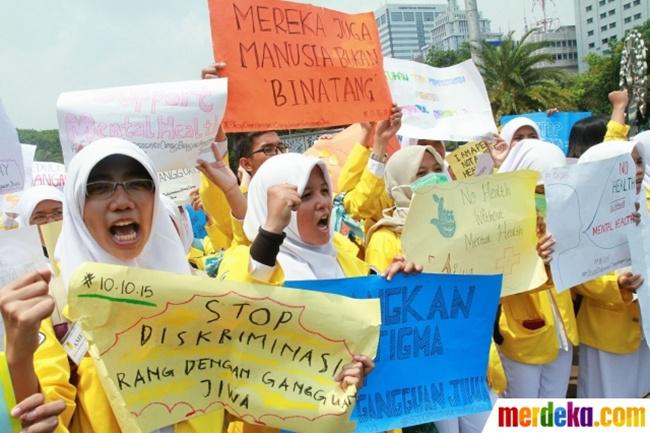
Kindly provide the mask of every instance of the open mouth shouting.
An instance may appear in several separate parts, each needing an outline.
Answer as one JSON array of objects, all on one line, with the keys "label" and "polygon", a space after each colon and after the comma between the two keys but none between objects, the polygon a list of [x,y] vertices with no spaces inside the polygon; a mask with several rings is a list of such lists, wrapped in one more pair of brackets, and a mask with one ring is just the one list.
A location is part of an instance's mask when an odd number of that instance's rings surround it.
[{"label": "open mouth shouting", "polygon": [[117,246],[126,247],[132,246],[138,242],[138,237],[140,230],[140,225],[136,222],[132,220],[121,220],[112,224],[109,228],[112,240]]},{"label": "open mouth shouting", "polygon": [[323,215],[318,219],[317,224],[318,230],[324,232],[329,232],[330,227],[329,229],[330,214],[328,213]]}]

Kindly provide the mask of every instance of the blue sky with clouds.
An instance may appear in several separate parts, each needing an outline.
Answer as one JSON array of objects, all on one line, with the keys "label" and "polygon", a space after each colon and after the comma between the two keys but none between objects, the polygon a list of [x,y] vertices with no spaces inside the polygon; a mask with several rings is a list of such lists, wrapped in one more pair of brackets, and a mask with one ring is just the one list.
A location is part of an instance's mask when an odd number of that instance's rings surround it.
[{"label": "blue sky with clouds", "polygon": [[[10,117],[18,128],[48,129],[57,127],[55,104],[59,93],[67,91],[199,78],[201,68],[211,63],[212,57],[207,0],[66,0],[62,1],[28,0],[13,1],[4,0],[0,14],[0,96]],[[519,34],[523,31],[524,13],[530,23],[541,16],[540,6],[533,9],[532,0],[478,0],[478,9],[492,21],[492,30],[506,32],[513,30]],[[348,12],[371,11],[385,2],[380,0],[307,0],[299,2],[315,4]],[[555,4],[547,0],[549,14],[559,18],[562,24],[570,24],[574,22],[573,1],[555,0]],[[394,0],[393,3],[445,3],[445,0]],[[458,4],[464,9],[464,0],[458,0]]]}]

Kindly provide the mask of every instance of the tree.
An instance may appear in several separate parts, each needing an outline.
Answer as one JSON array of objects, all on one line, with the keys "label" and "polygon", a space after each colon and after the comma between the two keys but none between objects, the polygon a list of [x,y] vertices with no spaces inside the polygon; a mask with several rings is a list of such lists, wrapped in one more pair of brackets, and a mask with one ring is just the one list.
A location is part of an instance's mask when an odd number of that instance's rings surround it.
[{"label": "tree", "polygon": [[463,62],[471,57],[468,43],[464,43],[459,50],[455,51],[447,50],[436,50],[430,47],[425,59],[425,63],[433,67],[448,67]]},{"label": "tree", "polygon": [[18,129],[19,139],[21,143],[36,145],[37,147],[35,158],[36,161],[47,161],[63,163],[63,159],[58,130],[50,130],[38,131],[31,129]]},{"label": "tree", "polygon": [[498,118],[504,114],[521,113],[547,109],[553,107],[564,109],[573,109],[571,102],[574,93],[565,87],[569,80],[565,73],[557,69],[540,66],[544,62],[554,62],[553,55],[538,51],[548,44],[544,42],[532,42],[526,41],[534,30],[525,33],[519,41],[514,40],[512,31],[499,46],[494,46],[485,41],[481,41],[478,51],[482,63],[478,66],[484,80],[490,99],[494,115]]}]

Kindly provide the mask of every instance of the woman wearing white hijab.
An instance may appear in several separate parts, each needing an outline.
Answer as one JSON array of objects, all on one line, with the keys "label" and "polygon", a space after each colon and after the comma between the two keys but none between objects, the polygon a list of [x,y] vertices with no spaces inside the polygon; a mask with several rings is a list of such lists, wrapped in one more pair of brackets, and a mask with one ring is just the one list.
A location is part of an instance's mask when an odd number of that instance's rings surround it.
[{"label": "woman wearing white hijab", "polygon": [[[578,382],[578,397],[591,398],[639,398],[650,392],[650,350],[647,343],[643,338],[639,305],[634,292],[643,285],[642,275],[634,275],[626,269],[622,269],[578,286],[574,289],[582,298],[577,318],[580,335],[580,364]],[[607,159],[628,153],[632,155],[636,168],[635,176],[639,202],[645,200],[643,185],[645,171],[644,156],[644,146],[634,141],[609,141],[589,148],[578,160],[578,164]],[[641,224],[648,224],[648,214],[645,206],[640,206]]]},{"label": "woman wearing white hijab", "polygon": [[[332,206],[332,186],[324,161],[299,154],[290,153],[275,156],[264,163],[253,178],[249,187],[247,211],[244,223],[245,234],[252,243],[250,247],[241,245],[227,250],[219,270],[219,277],[229,280],[252,282],[254,281],[280,285],[286,280],[296,280],[329,279],[368,275],[370,266],[343,249],[337,249],[332,241],[333,233],[330,221]],[[364,377],[374,365],[371,359],[361,355],[355,355],[352,361],[344,367],[338,378],[344,386],[361,384]],[[391,265],[384,274],[389,279],[398,272],[421,272],[421,267],[399,260]],[[243,433],[274,432],[278,430],[247,424],[242,427]]]},{"label": "woman wearing white hijab", "polygon": [[[162,204],[156,170],[150,158],[134,144],[118,138],[105,138],[97,141],[81,150],[70,163],[64,193],[65,198],[63,228],[56,247],[55,256],[59,262],[63,279],[66,287],[73,271],[82,263],[90,261],[188,274],[190,270],[181,242],[168,213]],[[69,424],[70,430],[92,433],[120,431],[92,360],[89,356],[83,357],[76,370],[77,386],[73,394],[69,392],[71,371],[65,353],[45,321],[42,329],[44,341],[35,354],[34,365],[41,388],[46,395],[61,397],[74,412]],[[223,411],[217,411],[159,430],[165,433],[198,433],[218,431],[223,422]],[[53,353],[63,353],[63,359],[53,357]],[[69,426],[60,421],[63,432]]]},{"label": "woman wearing white hijab", "polygon": [[[60,264],[63,278],[66,285],[73,271],[82,263],[90,261],[189,274],[190,269],[180,240],[167,211],[162,203],[156,170],[148,156],[134,144],[118,138],[104,138],[84,148],[71,161],[64,190],[65,199],[63,228],[57,244],[55,255]],[[147,185],[132,184],[132,191],[126,191],[124,183],[119,186],[109,184],[120,180],[124,182],[131,180],[142,180],[150,182],[153,193],[150,208],[141,209],[142,203],[129,193],[140,194]],[[124,198],[123,202],[105,201],[104,194],[111,198]],[[132,176],[128,169],[135,170],[136,176]],[[124,165],[125,161],[135,161],[130,165]],[[94,176],[97,168],[103,172]],[[88,189],[97,185],[100,190]],[[93,199],[96,191],[98,200]],[[105,185],[95,182],[109,182]]]},{"label": "woman wearing white hijab", "polygon": [[[551,281],[539,288],[531,287],[531,291],[502,298],[499,320],[499,333],[502,340],[499,349],[508,382],[505,398],[564,398],[568,387],[572,357],[573,346],[578,344],[578,334],[571,296],[569,291],[558,294]],[[521,170],[532,170],[540,172],[565,165],[566,161],[563,152],[553,144],[538,140],[529,139],[520,141],[510,152],[500,168],[499,173]],[[552,252],[553,241],[550,235],[546,234],[542,217],[538,214],[538,254],[545,260]],[[540,182],[537,189],[541,193],[543,188]]]},{"label": "woman wearing white hijab", "polygon": [[[632,140],[641,144],[643,148],[643,155],[646,156],[650,156],[650,131],[645,131],[636,135]],[[643,185],[646,191],[646,196],[650,195],[650,158],[646,157],[644,163],[645,161],[645,169],[644,176]]]},{"label": "woman wearing white hijab", "polygon": [[63,193],[57,188],[47,185],[34,186],[24,191],[21,195],[17,209],[19,222],[21,226],[46,224],[50,222],[60,221],[63,216]]},{"label": "woman wearing white hijab", "polygon": [[497,137],[496,143],[490,147],[490,153],[497,168],[502,164],[507,157],[509,153],[519,141],[526,139],[541,139],[541,134],[540,129],[537,123],[526,117],[515,117],[506,123]]}]

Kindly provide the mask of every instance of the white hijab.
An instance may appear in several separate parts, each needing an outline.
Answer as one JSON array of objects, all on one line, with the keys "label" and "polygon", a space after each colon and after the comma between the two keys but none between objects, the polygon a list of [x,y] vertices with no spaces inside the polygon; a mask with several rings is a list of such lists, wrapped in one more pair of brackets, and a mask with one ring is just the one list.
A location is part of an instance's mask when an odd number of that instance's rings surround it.
[{"label": "white hijab", "polygon": [[[68,168],[67,180],[64,189],[64,213],[62,231],[55,250],[55,258],[59,262],[65,287],[75,269],[84,262],[95,262],[128,266],[185,274],[190,274],[190,269],[180,239],[167,212],[162,204],[158,177],[153,163],[147,155],[133,143],[117,138],[102,138],[85,147],[74,156]],[[97,243],[86,227],[83,218],[86,194],[86,183],[93,168],[101,161],[110,155],[123,155],[133,158],[145,168],[153,180],[156,188],[150,237],[140,255],[133,260],[125,261],[112,256]]]},{"label": "white hijab", "polygon": [[625,154],[631,154],[635,146],[644,160],[644,164],[646,162],[644,146],[636,141],[608,141],[593,146],[589,148],[582,154],[578,160],[578,164],[603,160],[613,158]]},{"label": "white hijab", "polygon": [[500,134],[504,141],[510,146],[514,135],[519,129],[525,126],[528,126],[535,130],[539,138],[542,139],[540,129],[537,123],[530,119],[525,117],[515,117],[506,123],[503,127]]},{"label": "white hijab", "polygon": [[183,210],[172,200],[168,197],[163,195],[161,198],[163,204],[174,224],[186,253],[190,251],[191,246],[194,239],[192,224],[189,215]]},{"label": "white hijab", "polygon": [[[645,131],[640,133],[633,137],[633,141],[641,143],[643,150],[643,155],[650,155],[650,131]],[[650,189],[650,160],[644,158],[645,170],[644,179],[643,184],[645,189]]]},{"label": "white hijab", "polygon": [[516,146],[512,148],[498,171],[500,173],[510,172],[518,170],[533,170],[541,173],[546,170],[566,166],[566,158],[563,152],[554,144],[534,139],[525,139],[518,142]]},{"label": "white hijab", "polygon": [[30,223],[31,216],[35,208],[43,201],[49,200],[56,201],[63,203],[64,199],[63,193],[57,188],[47,185],[42,185],[38,186],[34,186],[24,191],[21,196],[17,208],[18,216],[18,220],[21,226],[28,226]]},{"label": "white hijab", "polygon": [[[250,184],[248,192],[248,207],[244,222],[244,231],[248,239],[252,242],[256,236],[260,227],[265,223],[267,214],[267,192],[269,188],[275,185],[286,183],[297,186],[298,194],[302,195],[312,171],[316,167],[320,167],[331,192],[332,186],[325,163],[320,160],[295,153],[288,153],[275,156],[266,161],[256,173]],[[304,280],[341,278],[345,276],[337,260],[335,250],[330,237],[330,242],[321,246],[314,246],[304,243],[300,237],[297,222],[297,212],[292,212],[290,223],[285,230],[286,237],[280,248],[277,259],[283,270],[286,280]]]}]

